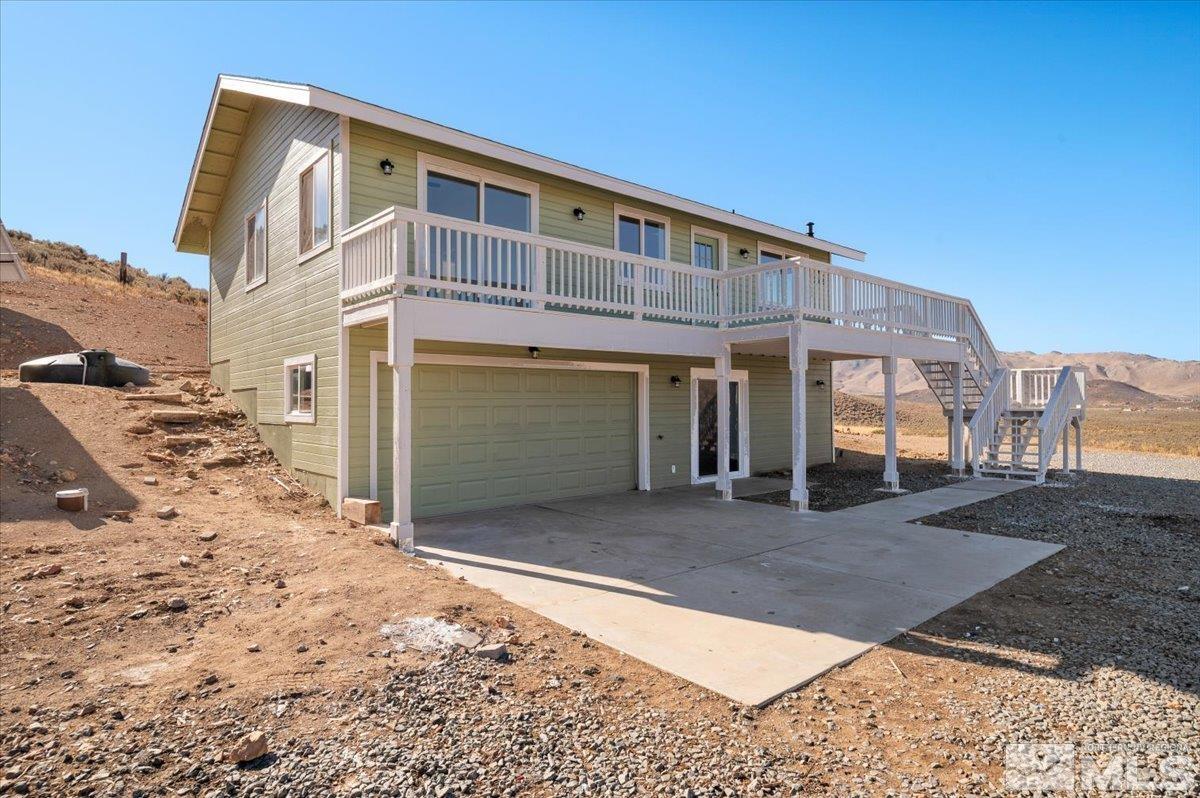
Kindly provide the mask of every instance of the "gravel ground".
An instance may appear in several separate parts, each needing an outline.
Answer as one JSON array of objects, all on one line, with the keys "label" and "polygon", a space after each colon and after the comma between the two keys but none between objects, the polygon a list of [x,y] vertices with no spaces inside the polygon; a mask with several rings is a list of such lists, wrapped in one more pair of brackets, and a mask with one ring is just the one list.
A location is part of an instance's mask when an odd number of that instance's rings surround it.
[{"label": "gravel ground", "polygon": [[986,716],[1006,742],[1071,742],[1087,745],[1178,745],[1200,766],[1200,481],[1090,473],[1048,481],[1047,485],[999,497],[922,519],[923,524],[1059,543],[1067,549],[926,624],[932,631],[947,623],[976,622],[970,644],[1004,667],[992,669],[975,687],[990,698]]},{"label": "gravel ground", "polygon": [[[1200,458],[1177,455],[1168,455],[1110,451],[1087,450],[1085,446],[1083,462],[1085,470],[1098,472],[1173,479],[1200,481]],[[1074,457],[1072,449],[1072,463]]]},{"label": "gravel ground", "polygon": [[[837,462],[818,465],[808,469],[809,509],[817,511],[830,512],[894,497],[894,494],[878,491],[883,485],[884,456],[851,450],[845,450]],[[919,492],[951,484],[952,473],[944,460],[899,457],[897,461],[901,487],[910,492]],[[747,501],[787,506],[790,500],[788,490],[743,497]],[[791,469],[785,469],[761,475],[791,480]]]}]

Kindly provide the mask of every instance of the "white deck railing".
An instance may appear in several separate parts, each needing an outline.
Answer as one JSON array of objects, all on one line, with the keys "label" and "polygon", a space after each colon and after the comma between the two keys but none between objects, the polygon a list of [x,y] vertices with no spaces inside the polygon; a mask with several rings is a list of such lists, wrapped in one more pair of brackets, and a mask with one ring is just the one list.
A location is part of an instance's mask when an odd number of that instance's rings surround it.
[{"label": "white deck railing", "polygon": [[1067,366],[1060,369],[1053,369],[1057,375],[1054,386],[1044,405],[1044,411],[1038,421],[1037,431],[1038,437],[1039,475],[1044,475],[1055,452],[1057,440],[1072,417],[1080,415],[1084,412],[1085,404],[1084,386],[1085,374]]},{"label": "white deck railing", "polygon": [[435,298],[572,311],[585,311],[640,319],[731,327],[806,319],[859,328],[965,342],[970,367],[979,385],[986,387],[999,364],[996,352],[970,301],[801,257],[718,271],[393,206],[348,229],[342,237],[342,300],[348,304],[385,293],[410,293]]},{"label": "white deck railing", "polygon": [[974,411],[968,426],[972,469],[978,472],[983,451],[992,443],[997,427],[997,422],[1008,409],[1010,402],[1010,381],[1008,369],[1001,367],[992,374],[989,384],[978,406]]}]

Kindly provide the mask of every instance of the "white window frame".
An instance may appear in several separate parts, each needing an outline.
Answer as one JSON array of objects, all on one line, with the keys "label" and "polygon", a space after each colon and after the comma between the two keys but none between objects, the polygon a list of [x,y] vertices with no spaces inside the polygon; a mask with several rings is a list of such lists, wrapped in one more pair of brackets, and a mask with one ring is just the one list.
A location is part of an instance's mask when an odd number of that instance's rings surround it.
[{"label": "white window frame", "polygon": [[710,229],[693,225],[691,229],[689,245],[689,262],[694,266],[698,266],[695,262],[695,241],[697,234],[718,240],[720,250],[717,254],[718,258],[716,272],[722,272],[728,270],[728,238],[727,234]]},{"label": "white window frame", "polygon": [[[664,256],[661,260],[667,263],[671,263],[671,222],[670,217],[641,210],[633,207],[614,204],[613,225],[613,250],[622,254],[634,254],[623,252],[620,248],[620,217],[624,216],[639,219],[639,245],[640,253],[636,256],[654,260],[659,260],[645,254],[645,220],[653,221],[664,225]],[[669,277],[664,271],[658,280],[647,279],[646,284],[662,291],[669,291]],[[632,285],[634,280],[632,275],[619,274],[616,281],[620,285]]]},{"label": "white window frame", "polygon": [[[760,265],[763,249],[780,253],[783,261],[793,258],[808,258],[801,252],[767,243],[760,240],[757,243],[755,265]],[[783,298],[778,302],[770,302],[771,307],[782,309],[789,309],[792,305],[792,297],[795,287],[784,288],[788,296]],[[759,273],[758,279],[760,296],[765,296],[770,293],[774,293],[774,288],[768,285],[768,279],[766,274]]]},{"label": "white window frame", "polygon": [[[297,262],[302,263],[331,249],[333,245],[334,231],[333,196],[334,192],[333,176],[333,147],[332,143],[309,161],[298,171],[296,180],[297,212],[297,237],[296,241],[297,253]],[[327,158],[328,180],[328,206],[329,234],[327,240],[306,251],[300,249],[302,239],[300,225],[302,217],[301,210],[303,183],[302,179],[305,173],[315,168],[322,158]]]},{"label": "white window frame", "polygon": [[[243,216],[243,229],[244,247],[243,251],[246,285],[244,291],[248,292],[266,283],[268,279],[269,251],[269,215],[268,198],[264,196],[262,200],[250,211]],[[261,276],[252,280],[249,272],[250,254],[250,239],[247,233],[248,222],[261,210],[263,214],[264,261]]]},{"label": "white window frame", "polygon": [[[286,358],[283,364],[283,414],[285,423],[316,424],[317,399],[317,376],[314,353]],[[290,376],[293,370],[305,367],[310,367],[312,371],[312,400],[310,412],[292,412],[288,410],[292,405],[291,383]]]},{"label": "white window frame", "polygon": [[[432,171],[476,183],[478,188],[477,224],[485,224],[485,183],[530,195],[530,234],[539,234],[540,198],[540,187],[538,183],[525,180],[484,168],[442,158],[422,152],[417,152],[418,210],[427,212],[428,173]],[[500,231],[508,228],[491,225]]]},{"label": "white window frame", "polygon": [[[730,442],[732,446],[737,446],[739,471],[730,473],[730,479],[750,476],[750,451],[749,374],[748,370],[730,370],[730,381],[738,385],[738,416],[739,440]],[[691,434],[690,455],[690,476],[692,484],[716,482],[717,475],[699,476],[698,447],[699,436],[698,429],[699,416],[698,385],[699,379],[716,380],[716,369],[692,367],[690,371],[690,430]]]}]

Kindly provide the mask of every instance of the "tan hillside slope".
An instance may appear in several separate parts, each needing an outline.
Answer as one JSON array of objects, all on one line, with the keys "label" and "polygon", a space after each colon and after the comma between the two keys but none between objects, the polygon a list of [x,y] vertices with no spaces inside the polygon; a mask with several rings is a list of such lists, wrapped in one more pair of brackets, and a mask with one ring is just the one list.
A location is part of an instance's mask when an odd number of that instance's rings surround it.
[{"label": "tan hillside slope", "polygon": [[117,279],[118,264],[97,257],[74,245],[36,240],[19,231],[9,231],[31,277],[28,282],[0,284],[0,369],[16,369],[22,361],[42,356],[102,347],[156,370],[207,370],[206,333],[207,295],[179,278],[158,278],[134,268],[133,284],[121,285]]},{"label": "tan hillside slope", "polygon": [[[1082,367],[1101,391],[1095,399],[1117,403],[1138,403],[1160,401],[1161,397],[1188,400],[1200,400],[1200,360],[1181,361],[1123,352],[1083,353],[1048,353],[1016,352],[1002,354],[1006,364],[1014,368],[1026,368],[1071,365]],[[859,395],[879,395],[883,393],[883,379],[878,360],[860,360],[836,362],[834,369],[835,386],[844,392]],[[913,392],[929,393],[922,377],[911,361],[901,361],[897,376],[897,391],[902,394]]]}]

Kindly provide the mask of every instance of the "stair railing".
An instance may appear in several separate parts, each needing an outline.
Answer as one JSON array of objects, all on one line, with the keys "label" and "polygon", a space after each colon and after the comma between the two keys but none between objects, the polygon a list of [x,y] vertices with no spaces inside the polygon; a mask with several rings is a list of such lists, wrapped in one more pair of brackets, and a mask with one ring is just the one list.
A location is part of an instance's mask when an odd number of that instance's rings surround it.
[{"label": "stair railing", "polygon": [[1056,442],[1072,416],[1082,413],[1084,402],[1083,380],[1078,379],[1071,366],[1066,366],[1061,369],[1053,390],[1048,398],[1037,428],[1039,438],[1038,461],[1038,476],[1040,482],[1056,449]]},{"label": "stair railing", "polygon": [[992,372],[989,385],[971,419],[968,428],[970,439],[971,463],[973,472],[979,472],[981,454],[985,447],[991,447],[997,427],[997,423],[1009,407],[1009,386],[1008,369],[999,366]]}]

